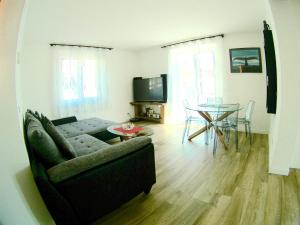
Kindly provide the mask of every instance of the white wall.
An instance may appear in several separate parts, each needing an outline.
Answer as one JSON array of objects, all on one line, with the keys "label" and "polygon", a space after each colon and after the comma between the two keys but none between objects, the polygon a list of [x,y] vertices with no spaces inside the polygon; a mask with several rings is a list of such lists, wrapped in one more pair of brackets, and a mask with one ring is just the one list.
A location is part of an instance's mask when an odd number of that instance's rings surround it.
[{"label": "white wall", "polygon": [[300,123],[298,116],[300,109],[299,105],[300,93],[299,87],[300,79],[300,65],[298,61],[299,59],[300,45],[300,2],[296,0],[288,0],[284,1],[276,0],[267,0],[266,2],[269,22],[273,31],[274,41],[276,53],[277,67],[277,81],[278,85],[277,96],[277,114],[271,117],[270,135],[269,139],[270,145],[270,150],[269,171],[272,173],[276,173],[286,175],[289,173],[289,168],[300,168],[300,150],[299,146],[300,132]]},{"label": "white wall", "polygon": [[140,72],[139,76],[147,77],[151,77],[158,76],[161,74],[168,74],[168,49],[166,48],[154,47],[156,48],[147,49],[143,51],[138,52],[138,58],[139,72]]},{"label": "white wall", "polygon": [[6,225],[17,225],[51,224],[52,220],[45,208],[35,187],[28,165],[29,165],[22,137],[17,109],[17,101],[15,81],[16,67],[16,58],[18,34],[22,11],[25,3],[23,0],[0,1],[0,63],[0,101],[1,105],[0,116],[0,120],[2,131],[0,137],[0,149],[1,153],[0,162],[0,175],[1,179],[0,192],[0,224]]},{"label": "white wall", "polygon": [[[236,33],[230,34],[226,34],[224,40],[224,51],[225,76],[223,80],[223,94],[225,102],[239,102],[243,107],[247,104],[249,100],[255,100],[255,106],[253,114],[253,131],[259,133],[268,133],[269,127],[269,116],[266,112],[266,85],[265,64],[264,51],[263,36],[262,32]],[[246,47],[259,47],[261,51],[262,60],[263,68],[263,73],[230,73],[230,64],[229,49],[234,48],[244,48]],[[245,111],[241,111],[239,115],[243,115]]]},{"label": "white wall", "polygon": [[[247,33],[236,33],[226,34],[224,40],[224,66],[225,64],[223,84],[224,94],[223,92],[224,102],[233,103],[238,102],[244,107],[251,98],[256,101],[253,117],[253,131],[259,133],[268,133],[269,127],[269,117],[266,111],[265,103],[266,99],[265,70],[265,64],[263,44],[263,37],[262,32],[251,32]],[[229,48],[240,48],[242,47],[261,47],[263,69],[263,73],[243,74],[230,74],[230,67]],[[157,47],[138,52],[140,76],[156,76],[164,73],[168,73],[168,50]],[[245,111],[241,111],[241,115],[243,115]]]},{"label": "white wall", "polygon": [[[46,17],[40,14],[42,10],[45,6],[38,1],[31,1],[29,5],[24,27],[24,31],[22,47],[20,54],[21,67],[20,82],[22,101],[22,108],[24,112],[28,108],[38,111],[50,117],[55,119],[53,105],[53,77],[52,70],[53,66],[52,59],[52,52],[49,43],[67,43],[74,44],[70,38],[69,29],[61,29],[62,27],[55,24],[55,21],[65,21],[67,15],[58,13],[54,10],[57,14],[54,23],[51,17]],[[132,101],[132,77],[137,74],[137,62],[136,53],[124,50],[115,49],[107,53],[106,64],[108,75],[108,106],[104,109],[100,111],[82,115],[76,115],[79,119],[87,117],[94,116],[119,122],[128,120],[127,112],[133,113],[133,107],[128,103]],[[98,29],[92,39],[90,35],[82,33],[81,28],[86,27],[86,20],[76,20],[77,32],[76,37],[81,37],[79,44],[92,45],[91,40],[95,42],[105,34],[105,29]],[[75,9],[80,11],[80,7]],[[55,39],[59,36],[59,40]],[[52,4],[50,0],[48,3]],[[54,35],[56,31],[57,35]]]},{"label": "white wall", "polygon": [[113,50],[107,59],[107,69],[109,73],[109,88],[108,86],[109,94],[109,100],[110,102],[106,110],[101,112],[101,117],[117,121],[123,121],[128,120],[127,112],[133,113],[133,107],[129,103],[133,101],[132,90],[132,79],[137,73],[137,63],[136,54],[132,52],[119,50]]},{"label": "white wall", "polygon": [[[22,92],[23,110],[30,108],[41,112],[53,119],[52,80],[52,71],[51,48],[48,44],[52,42],[70,43],[70,36],[67,29],[63,29],[50,19],[41,15],[40,12],[42,5],[37,1],[32,1],[28,10],[25,26],[23,48],[21,52],[21,72],[22,70],[20,85]],[[164,73],[168,73],[168,49],[162,49],[157,47],[136,53],[137,52],[124,51],[116,49],[110,52],[108,60],[109,86],[109,100],[110,104],[105,110],[92,114],[78,116],[81,117],[96,116],[122,122],[127,119],[126,112],[132,112],[132,108],[129,104],[132,99],[132,86],[131,81],[133,76],[157,76]],[[224,38],[225,50],[224,56],[226,64],[224,82],[224,98],[226,102],[238,102],[243,105],[246,105],[249,99],[255,100],[256,104],[254,115],[253,131],[261,133],[268,133],[268,117],[265,111],[265,74],[230,74],[229,67],[229,56],[228,49],[232,47],[253,47],[258,46],[262,47],[262,34],[258,33],[242,33],[240,34],[229,34]],[[80,42],[84,44],[90,44],[91,37],[80,34],[81,40]],[[57,13],[55,21],[64,21],[64,14]],[[85,20],[78,20],[76,24],[79,28],[85,26]],[[55,40],[54,30],[57,29],[59,40]],[[101,30],[98,30],[96,35],[101,36]],[[98,37],[94,36],[95,42]],[[78,29],[78,36],[81,30]]]}]

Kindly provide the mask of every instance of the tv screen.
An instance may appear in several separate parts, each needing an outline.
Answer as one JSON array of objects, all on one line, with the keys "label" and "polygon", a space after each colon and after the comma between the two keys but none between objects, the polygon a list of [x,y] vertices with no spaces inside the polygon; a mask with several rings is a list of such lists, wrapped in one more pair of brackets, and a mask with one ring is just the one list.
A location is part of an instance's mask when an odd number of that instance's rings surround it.
[{"label": "tv screen", "polygon": [[148,101],[155,102],[166,102],[167,100],[167,90],[166,75],[162,75],[161,77],[147,78],[134,78],[133,83],[133,91],[134,101],[139,102],[143,101],[144,102]]}]

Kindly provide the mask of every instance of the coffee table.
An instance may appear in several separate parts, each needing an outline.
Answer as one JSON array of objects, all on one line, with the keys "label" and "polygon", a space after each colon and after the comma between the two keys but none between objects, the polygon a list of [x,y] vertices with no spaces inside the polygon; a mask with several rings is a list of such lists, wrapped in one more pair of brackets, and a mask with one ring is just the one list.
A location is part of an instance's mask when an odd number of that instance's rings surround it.
[{"label": "coffee table", "polygon": [[146,126],[135,126],[143,129],[137,132],[133,133],[125,133],[114,129],[117,128],[121,128],[122,126],[122,124],[117,124],[119,125],[113,125],[108,127],[107,129],[109,132],[114,134],[120,136],[121,140],[127,140],[135,137],[144,136],[151,136],[153,134],[153,130],[150,128]]}]

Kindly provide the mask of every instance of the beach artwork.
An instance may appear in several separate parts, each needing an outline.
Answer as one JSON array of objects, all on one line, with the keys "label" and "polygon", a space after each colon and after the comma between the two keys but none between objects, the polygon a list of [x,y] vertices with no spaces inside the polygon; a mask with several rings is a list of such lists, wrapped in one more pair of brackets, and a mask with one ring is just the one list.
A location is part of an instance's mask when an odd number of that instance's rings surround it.
[{"label": "beach artwork", "polygon": [[260,48],[238,48],[234,49],[230,49],[230,59],[231,73],[262,73],[262,69],[261,58]]}]

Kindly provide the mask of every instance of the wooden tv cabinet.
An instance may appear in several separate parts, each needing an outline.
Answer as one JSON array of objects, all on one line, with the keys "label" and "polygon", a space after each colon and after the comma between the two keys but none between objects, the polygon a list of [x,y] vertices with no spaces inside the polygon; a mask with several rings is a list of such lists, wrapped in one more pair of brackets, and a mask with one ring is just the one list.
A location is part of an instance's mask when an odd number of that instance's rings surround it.
[{"label": "wooden tv cabinet", "polygon": [[[145,120],[162,123],[164,123],[165,111],[165,103],[157,102],[132,102],[129,104],[133,105],[134,109],[135,117],[138,118]],[[144,109],[147,107],[153,107],[157,108],[156,110],[154,109],[155,115],[154,116],[153,114],[148,116]],[[156,115],[160,115],[159,116],[159,118],[155,118],[155,116]]]}]

